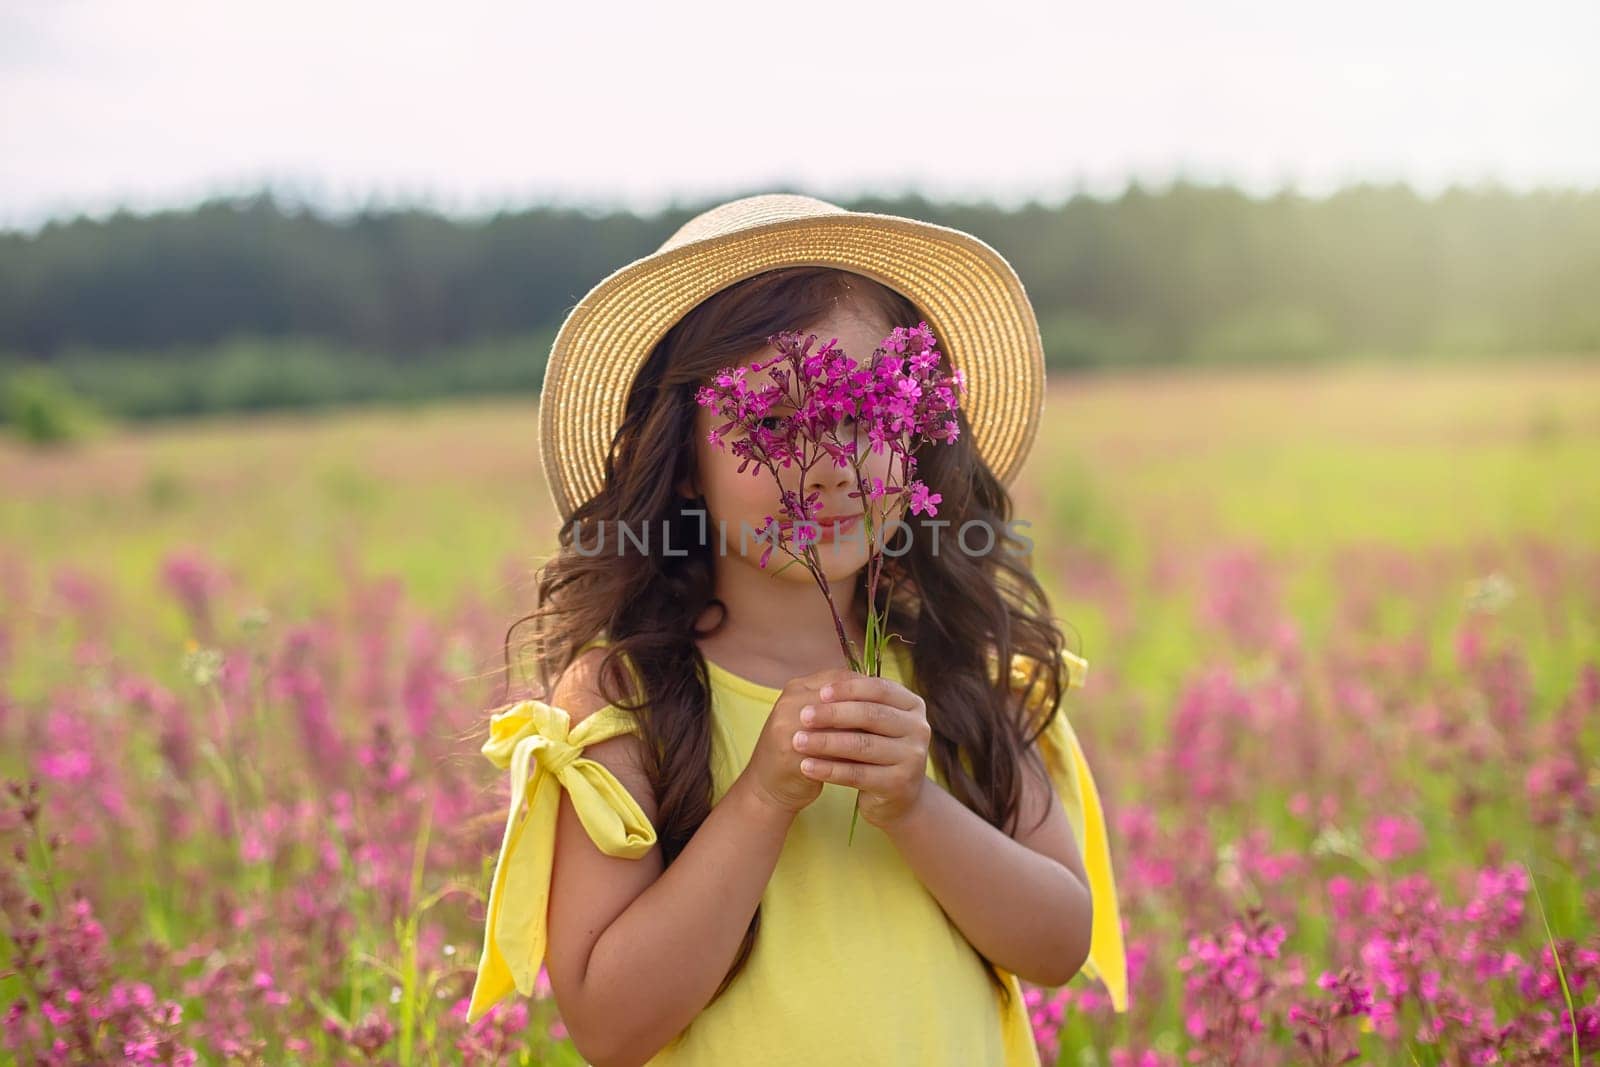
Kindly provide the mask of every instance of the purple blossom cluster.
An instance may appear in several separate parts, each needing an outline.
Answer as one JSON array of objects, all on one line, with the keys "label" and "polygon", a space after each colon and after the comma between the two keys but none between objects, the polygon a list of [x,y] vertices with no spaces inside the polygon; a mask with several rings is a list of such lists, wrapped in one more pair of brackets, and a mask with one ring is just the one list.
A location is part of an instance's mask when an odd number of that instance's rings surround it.
[{"label": "purple blossom cluster", "polygon": [[[723,369],[695,395],[698,403],[727,420],[708,432],[708,442],[743,459],[738,473],[771,474],[777,481],[779,470],[798,469],[801,486],[810,470],[821,462],[855,470],[857,487],[847,495],[860,501],[870,526],[878,502],[903,495],[911,512],[934,516],[942,497],[916,478],[916,449],[924,442],[954,442],[960,433],[956,413],[967,382],[960,367],[944,372],[936,340],[924,321],[915,328],[895,327],[865,363],[857,362],[831,340],[812,352],[817,336],[787,330],[768,339],[778,353],[767,360]],[[815,522],[818,495],[806,497],[778,482],[775,497],[781,517],[768,514],[758,533],[771,539],[759,562],[765,567],[775,544],[800,559],[788,546],[814,543],[816,530],[796,524]],[[891,456],[889,479],[869,475],[861,468],[868,452],[882,456],[887,449]],[[767,383],[752,383],[764,370]]]},{"label": "purple blossom cluster", "polygon": [[30,894],[17,873],[35,859],[44,870],[58,862],[63,843],[58,834],[44,832],[39,782],[7,782],[6,824],[19,831],[13,840],[9,864],[0,867],[0,905],[14,953],[9,969],[25,992],[5,1007],[0,1041],[19,1061],[52,1065],[93,1063],[196,1064],[197,1052],[184,1041],[182,1004],[160,997],[148,983],[115,976],[107,950],[107,934],[81,889],[64,899],[52,894],[48,907]]}]

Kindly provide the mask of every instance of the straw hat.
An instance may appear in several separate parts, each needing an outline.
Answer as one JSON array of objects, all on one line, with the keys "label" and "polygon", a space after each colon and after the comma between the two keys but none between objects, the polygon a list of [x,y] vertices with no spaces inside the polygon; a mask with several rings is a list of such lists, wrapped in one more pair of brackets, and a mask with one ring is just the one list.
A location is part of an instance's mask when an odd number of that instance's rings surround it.
[{"label": "straw hat", "polygon": [[[807,195],[767,194],[732,200],[691,218],[654,252],[626,265],[599,282],[568,315],[554,341],[540,396],[540,458],[552,497],[563,521],[602,488],[605,457],[625,412],[626,395],[639,368],[668,329],[703,300],[741,280],[772,269],[803,265],[831,266],[867,276],[907,297],[917,306],[952,365],[966,371],[967,391],[962,403],[976,450],[1004,485],[1012,480],[1035,440],[1044,393],[1045,373],[1042,342],[1034,310],[1014,269],[990,245],[960,230],[892,215],[850,211]],[[862,360],[871,353],[849,353]]]}]

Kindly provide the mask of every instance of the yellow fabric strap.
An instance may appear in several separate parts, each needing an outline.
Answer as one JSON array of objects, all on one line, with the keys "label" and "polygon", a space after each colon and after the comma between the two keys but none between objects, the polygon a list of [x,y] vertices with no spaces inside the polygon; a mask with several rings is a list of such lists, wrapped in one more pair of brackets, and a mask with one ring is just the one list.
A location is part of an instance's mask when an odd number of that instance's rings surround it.
[{"label": "yellow fabric strap", "polygon": [[[1042,755],[1073,828],[1083,859],[1093,902],[1091,946],[1084,970],[1104,985],[1116,1013],[1127,1011],[1127,970],[1122,927],[1103,809],[1093,776],[1063,707],[1059,709],[1040,738]],[[1085,686],[1089,662],[1064,649],[1062,667],[1068,679],[1068,690]],[[1011,684],[1017,692],[1028,684],[1031,660],[1019,654],[1012,657]],[[1026,699],[1035,707],[1041,706],[1046,686],[1042,673]]]},{"label": "yellow fabric strap", "polygon": [[490,734],[481,751],[498,768],[511,770],[510,810],[490,892],[483,948],[466,1020],[473,1022],[514,989],[525,996],[531,994],[546,950],[548,902],[560,789],[566,790],[587,833],[603,853],[624,858],[640,858],[657,842],[654,828],[631,794],[605,766],[581,755],[585,747],[624,733],[637,733],[637,724],[625,711],[608,705],[571,727],[567,710],[533,699],[513,703],[492,715]]}]

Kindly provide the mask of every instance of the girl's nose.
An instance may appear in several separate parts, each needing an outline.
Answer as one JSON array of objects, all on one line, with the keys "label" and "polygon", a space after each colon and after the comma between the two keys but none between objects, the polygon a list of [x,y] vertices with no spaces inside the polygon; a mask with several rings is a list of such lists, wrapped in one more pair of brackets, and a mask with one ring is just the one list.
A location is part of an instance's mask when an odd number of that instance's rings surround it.
[{"label": "girl's nose", "polygon": [[840,489],[853,488],[853,476],[851,468],[848,464],[842,467],[837,466],[830,457],[824,456],[808,473],[806,493],[819,492],[826,493]]}]

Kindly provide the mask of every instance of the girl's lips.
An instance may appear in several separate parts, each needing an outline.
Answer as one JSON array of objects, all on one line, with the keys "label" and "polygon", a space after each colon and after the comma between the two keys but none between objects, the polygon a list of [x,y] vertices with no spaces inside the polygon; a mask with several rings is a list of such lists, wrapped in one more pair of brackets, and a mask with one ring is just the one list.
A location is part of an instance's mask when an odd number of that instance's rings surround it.
[{"label": "girl's lips", "polygon": [[820,531],[819,535],[822,540],[832,540],[836,530],[840,533],[848,533],[854,530],[860,520],[861,516],[858,514],[847,517],[819,520]]},{"label": "girl's lips", "polygon": [[[834,537],[836,529],[839,534],[848,534],[858,525],[862,516],[858,513],[849,516],[831,517],[809,520],[815,528],[816,540],[831,541]],[[781,524],[786,532],[792,532],[798,524],[792,521]]]}]

